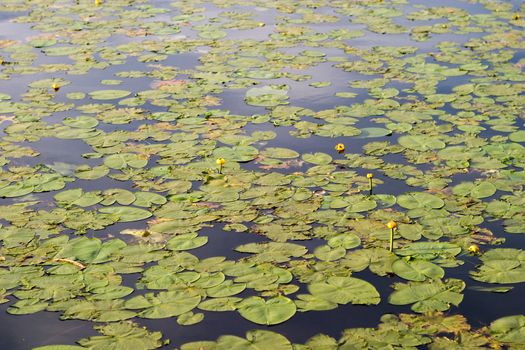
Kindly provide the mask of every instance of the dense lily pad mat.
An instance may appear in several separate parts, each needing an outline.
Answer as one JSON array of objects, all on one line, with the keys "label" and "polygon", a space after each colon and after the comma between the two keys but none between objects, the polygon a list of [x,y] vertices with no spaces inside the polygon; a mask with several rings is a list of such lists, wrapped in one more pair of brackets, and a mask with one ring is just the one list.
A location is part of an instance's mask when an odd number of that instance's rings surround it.
[{"label": "dense lily pad mat", "polygon": [[[511,293],[525,283],[525,255],[523,247],[505,244],[505,237],[525,234],[525,156],[523,120],[525,105],[525,5],[488,0],[465,2],[457,0],[446,6],[408,1],[254,1],[223,0],[158,2],[145,0],[51,1],[5,0],[0,5],[0,13],[10,17],[0,24],[19,28],[0,35],[0,301],[11,316],[55,311],[61,319],[90,320],[101,335],[83,339],[76,345],[46,346],[40,349],[155,349],[168,344],[160,333],[139,326],[145,320],[168,319],[187,329],[221,313],[260,326],[242,337],[237,334],[181,345],[183,349],[284,349],[445,348],[522,347],[524,343],[524,315],[509,315],[473,331],[460,311],[467,287],[486,292],[509,292],[507,300],[521,296]],[[268,327],[292,322],[305,313],[314,319],[321,312],[337,312],[353,305],[377,312],[388,303],[399,308],[399,315],[385,315],[377,327],[346,329],[339,340],[322,334],[296,345]],[[238,235],[240,243],[223,248],[215,235]]]},{"label": "dense lily pad mat", "polygon": [[[363,328],[345,329],[339,340],[324,334],[318,334],[301,344],[293,343],[284,336],[269,330],[249,330],[245,336],[224,335],[215,340],[204,340],[182,344],[180,350],[253,349],[305,350],[322,349],[378,349],[391,348],[416,349],[422,346],[431,349],[463,349],[468,348],[477,349],[496,348],[521,349],[524,343],[525,317],[517,315],[509,316],[496,320],[488,326],[473,330],[462,315],[447,316],[441,313],[433,313],[423,316],[404,314],[397,315],[386,314],[381,317],[381,322],[377,328]],[[33,349],[37,350],[123,349],[157,349],[168,342],[161,340],[162,336],[159,332],[151,332],[130,322],[121,322],[95,327],[102,335],[79,340],[81,346],[59,345],[44,346]]]}]

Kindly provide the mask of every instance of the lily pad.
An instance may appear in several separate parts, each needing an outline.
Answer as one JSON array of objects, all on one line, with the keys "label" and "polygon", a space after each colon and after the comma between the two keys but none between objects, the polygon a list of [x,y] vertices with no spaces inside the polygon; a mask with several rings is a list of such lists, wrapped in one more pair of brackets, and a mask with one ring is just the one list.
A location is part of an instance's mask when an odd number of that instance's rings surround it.
[{"label": "lily pad", "polygon": [[525,315],[513,315],[500,318],[490,324],[490,330],[496,339],[505,343],[518,344],[525,345]]},{"label": "lily pad", "polygon": [[311,283],[308,287],[308,289],[313,296],[340,304],[345,304],[350,303],[355,304],[374,305],[380,303],[380,296],[379,294],[373,285],[363,280],[351,277],[330,277],[324,282]]},{"label": "lily pad", "polygon": [[520,283],[525,282],[525,251],[519,249],[507,248],[497,248],[486,251],[481,257],[483,264],[475,271],[471,271],[471,277],[479,281],[490,283],[498,283],[502,284],[511,283]]},{"label": "lily pad", "polygon": [[131,92],[126,90],[96,90],[98,91],[93,91],[89,93],[89,94],[92,99],[99,100],[110,100],[123,98],[128,96],[132,93]]},{"label": "lily pad", "polygon": [[415,209],[426,208],[437,209],[442,208],[445,204],[443,200],[435,195],[429,193],[421,192],[411,192],[398,196],[397,200],[397,204],[405,208],[410,209]]},{"label": "lily pad", "polygon": [[152,213],[148,211],[143,209],[124,206],[112,206],[114,207],[100,208],[99,211],[106,214],[113,214],[118,216],[120,222],[129,222],[143,220],[152,216]]},{"label": "lily pad", "polygon": [[465,283],[457,279],[448,279],[443,282],[440,280],[433,280],[429,282],[411,282],[407,284],[397,284],[394,286],[395,290],[389,297],[389,303],[396,305],[403,305],[412,304],[411,309],[415,312],[423,313],[433,311],[444,311],[449,309],[451,304],[457,306],[464,299],[461,293],[465,287]]},{"label": "lily pad", "polygon": [[238,306],[238,311],[241,316],[252,322],[263,325],[273,325],[281,323],[291,318],[296,312],[296,307],[292,300],[283,296],[279,296],[266,300],[259,297],[250,297],[243,300]]},{"label": "lily pad", "polygon": [[399,144],[406,148],[418,151],[425,151],[445,148],[446,144],[442,141],[435,138],[421,135],[408,135],[402,136],[398,139]]},{"label": "lily pad", "polygon": [[392,268],[394,272],[399,276],[405,279],[412,281],[424,281],[428,278],[433,279],[441,279],[444,275],[444,270],[439,266],[427,261],[423,260],[411,260],[399,259],[392,264]]}]

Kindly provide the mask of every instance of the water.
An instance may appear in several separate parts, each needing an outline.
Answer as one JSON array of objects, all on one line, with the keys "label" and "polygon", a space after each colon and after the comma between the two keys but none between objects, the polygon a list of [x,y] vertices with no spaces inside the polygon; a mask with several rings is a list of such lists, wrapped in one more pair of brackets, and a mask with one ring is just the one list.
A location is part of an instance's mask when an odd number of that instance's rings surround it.
[{"label": "water", "polygon": [[[102,69],[91,69],[86,75],[72,75],[62,71],[21,75],[15,74],[9,79],[0,80],[0,93],[9,93],[14,101],[21,101],[29,83],[44,78],[64,78],[72,83],[56,93],[52,101],[80,105],[91,102],[89,97],[78,101],[67,99],[66,94],[73,91],[91,91],[99,89],[123,89],[132,91],[132,95],[145,90],[150,90],[155,77],[133,78],[119,78],[114,75],[122,71],[154,71],[156,65],[175,66],[179,72],[175,79],[188,79],[187,71],[202,68],[199,58],[215,47],[202,47],[200,52],[189,51],[170,56],[162,62],[141,63],[134,54],[127,57],[125,63]],[[284,335],[293,342],[303,343],[309,338],[321,332],[337,339],[345,328],[376,327],[384,313],[410,313],[410,306],[393,306],[387,300],[393,283],[405,281],[397,276],[379,277],[366,270],[352,275],[371,282],[381,294],[381,304],[374,306],[342,305],[331,311],[298,313],[287,322],[266,328]],[[5,311],[16,299],[9,296],[10,301],[0,307],[0,348],[16,350],[51,344],[71,344],[80,339],[95,335],[91,322],[76,320],[60,321],[60,313],[44,312],[21,316],[8,315]],[[331,81],[331,86],[321,89],[310,87],[307,83],[283,78],[260,82],[289,85],[289,105],[310,109],[314,112],[361,103],[370,98],[365,89],[355,89],[349,86],[350,82],[380,78],[379,74],[365,74],[341,71],[328,61],[306,69],[284,69],[288,73],[312,75],[311,81]],[[465,257],[463,266],[446,269],[445,278],[461,278],[467,283],[463,301],[458,307],[452,307],[448,314],[463,314],[474,328],[488,325],[497,318],[525,312],[520,298],[525,292],[525,283],[514,284],[512,290],[505,294],[476,291],[470,287],[490,285],[470,279],[469,274],[479,263],[478,257]],[[210,312],[193,310],[205,314],[204,322],[189,327],[177,325],[175,318],[153,320],[134,318],[136,322],[152,331],[160,331],[170,342],[169,349],[195,340],[213,340],[224,334],[244,335],[246,331],[259,327],[234,312]],[[260,142],[266,147],[283,147],[293,149],[301,154],[323,152],[341,160],[345,157],[334,153],[333,148],[336,143],[345,143],[348,153],[362,153],[363,147],[371,141],[388,141],[395,145],[400,134],[396,133],[391,137],[369,139],[342,136],[330,138],[313,135],[307,138],[297,138],[290,135],[294,126],[276,126],[269,121],[261,124],[247,124],[243,129],[246,136],[260,130],[276,132],[276,139]],[[461,46],[473,38],[479,38],[488,33],[456,34],[433,34],[428,41],[414,42],[407,33],[388,35],[373,33],[367,30],[365,25],[353,23],[349,25],[344,22],[311,24],[311,28],[322,33],[341,28],[363,31],[364,36],[346,41],[353,48],[363,50],[384,46],[415,46],[419,51],[406,57],[437,51],[436,45],[443,41],[457,42]],[[85,159],[80,155],[92,152],[92,147],[81,140],[69,140],[44,137],[35,142],[19,142],[21,146],[30,147],[41,154],[37,157],[25,157],[14,159],[10,165],[33,167],[37,164],[50,164],[61,162],[73,165],[88,164],[92,166],[101,164],[101,159]],[[268,241],[265,237],[248,232],[225,232],[223,223],[213,223],[198,233],[209,238],[208,244],[190,252],[199,257],[224,256],[231,260],[245,258],[246,254],[235,252],[234,248],[242,244]],[[209,109],[227,110],[233,115],[249,116],[268,113],[265,108],[244,104],[244,95],[249,88],[227,89],[214,95],[221,100],[221,105]],[[284,15],[273,9],[256,12],[256,19],[266,23],[266,27],[247,30],[229,30],[227,38],[233,40],[266,40]],[[24,43],[38,33],[28,24],[13,24],[12,20],[25,13],[2,12],[0,7],[0,40],[13,39]],[[132,181],[120,181],[106,177],[96,180],[77,180],[63,189],[82,188],[86,191],[100,191],[110,188],[135,189]],[[147,220],[128,223],[118,223],[100,231],[89,230],[87,236],[100,238],[117,237],[129,242],[134,240],[119,233],[126,228],[147,229]],[[499,238],[506,239],[502,247],[523,248],[525,244],[524,234],[506,234],[501,221],[484,222],[480,227],[489,229]],[[375,193],[401,194],[421,189],[408,186],[404,181],[381,176],[382,184],[375,187]],[[492,13],[480,4],[451,0],[438,5],[459,7],[474,15]],[[437,93],[450,93],[454,86],[467,83],[472,76],[450,77],[439,83]],[[121,125],[99,124],[98,129],[108,132],[121,130],[134,131],[143,124],[156,124],[150,120]],[[170,2],[150,2],[153,6],[170,9],[170,13],[157,15],[144,21],[167,21],[180,13],[169,6]],[[62,113],[55,113],[43,119],[50,124],[61,123],[64,117],[84,115],[81,111],[72,109]],[[110,48],[143,39],[133,38],[118,33],[103,44]],[[181,32],[170,37],[150,36],[144,40],[184,39],[195,37],[195,32],[181,25]],[[34,65],[74,62],[66,57],[44,56],[40,51]],[[322,48],[328,58],[342,56],[351,62],[358,59],[341,48]],[[203,12],[208,20],[216,18],[225,10],[204,2]],[[480,173],[472,172],[454,176],[449,188],[459,183],[480,178]],[[385,85],[400,90],[399,98],[406,98],[408,83],[397,80]],[[312,165],[305,163],[273,171],[284,173],[304,172]],[[44,207],[53,203],[54,192],[34,193]],[[281,52],[296,55],[305,50],[315,50],[316,47],[298,45],[292,48],[280,48]],[[382,157],[387,163],[407,163],[407,159],[397,153]],[[359,128],[377,126],[376,122],[366,117],[358,120],[354,126]],[[254,161],[240,164],[241,168],[250,171],[261,171],[260,163]],[[311,241],[295,242],[307,246],[310,252],[325,242],[315,238]],[[405,11],[411,11],[421,5],[428,6],[435,5],[428,1],[411,1]],[[124,284],[133,287],[141,274],[124,275]],[[357,92],[358,96],[350,99],[335,97],[335,93],[341,91]],[[395,23],[407,26],[425,25],[429,22],[415,23],[402,18],[396,18]],[[99,83],[104,79],[122,79],[122,84],[115,86],[104,86]],[[140,107],[152,112],[167,110],[162,106],[149,103]],[[480,135],[486,139],[503,133],[490,130]],[[308,116],[300,118],[321,125],[326,121]],[[523,57],[524,49],[517,49],[512,62],[516,62]],[[252,11],[253,6],[235,6],[233,10]],[[355,168],[361,176],[369,172],[369,168]],[[427,171],[432,168],[432,164],[423,164],[417,168]],[[294,280],[303,293],[307,292],[306,286]],[[521,2],[510,1],[516,12]],[[323,9],[322,14],[338,14],[330,9]],[[0,199],[2,205],[13,203],[11,199]],[[149,166],[155,165],[156,158],[151,158]],[[164,143],[148,140],[149,145]],[[11,122],[3,122],[0,126],[5,128]],[[448,113],[455,113],[452,109],[442,108]],[[245,291],[240,297],[253,295]],[[131,296],[144,293],[136,290]],[[288,15],[295,20],[299,16]]]}]

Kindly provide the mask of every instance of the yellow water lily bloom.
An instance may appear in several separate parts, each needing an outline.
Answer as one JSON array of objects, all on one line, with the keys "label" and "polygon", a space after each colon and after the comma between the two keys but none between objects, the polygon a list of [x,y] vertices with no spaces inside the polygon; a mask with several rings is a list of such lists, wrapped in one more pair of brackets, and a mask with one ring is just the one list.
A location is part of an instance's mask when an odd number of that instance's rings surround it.
[{"label": "yellow water lily bloom", "polygon": [[52,87],[55,92],[59,90],[60,88],[60,87],[57,83],[53,83],[52,86]]},{"label": "yellow water lily bloom", "polygon": [[339,153],[343,153],[345,151],[345,147],[344,144],[340,143],[335,146],[335,150]]},{"label": "yellow water lily bloom", "polygon": [[216,161],[216,163],[219,167],[218,171],[220,175],[221,173],[222,175],[222,170],[223,166],[225,163],[226,162],[224,158],[217,158]]},{"label": "yellow water lily bloom", "polygon": [[390,234],[389,251],[392,252],[393,252],[394,233],[397,227],[397,223],[395,221],[391,221],[387,223],[387,226],[390,230]]},{"label": "yellow water lily bloom", "polygon": [[469,253],[474,254],[478,254],[480,253],[480,249],[478,245],[474,244],[470,245],[467,249]]}]

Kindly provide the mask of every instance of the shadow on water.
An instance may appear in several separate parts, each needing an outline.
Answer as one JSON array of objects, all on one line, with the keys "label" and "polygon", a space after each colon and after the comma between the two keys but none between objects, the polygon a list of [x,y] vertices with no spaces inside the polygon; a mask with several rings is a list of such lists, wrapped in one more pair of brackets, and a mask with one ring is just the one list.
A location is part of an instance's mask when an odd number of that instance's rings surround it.
[{"label": "shadow on water", "polygon": [[0,349],[10,350],[19,349],[30,349],[34,347],[49,344],[64,344],[71,343],[81,338],[96,335],[96,332],[92,328],[93,324],[87,321],[71,320],[63,321],[59,320],[59,314],[51,312],[41,312],[36,314],[15,316],[6,314],[6,310],[10,303],[1,305],[0,310],[2,314],[0,318],[1,322],[0,333]]}]

